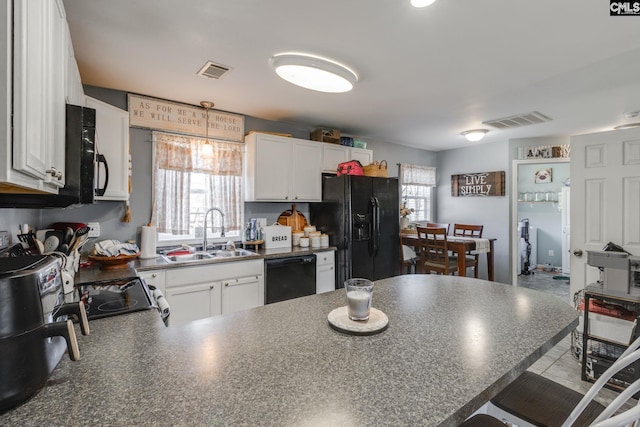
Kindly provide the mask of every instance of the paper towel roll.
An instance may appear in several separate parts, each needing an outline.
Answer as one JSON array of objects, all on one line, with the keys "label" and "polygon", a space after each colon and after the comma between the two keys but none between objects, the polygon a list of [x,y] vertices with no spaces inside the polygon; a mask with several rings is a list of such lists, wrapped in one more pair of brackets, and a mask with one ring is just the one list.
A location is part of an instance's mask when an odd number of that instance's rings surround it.
[{"label": "paper towel roll", "polygon": [[141,237],[141,250],[140,259],[151,259],[157,257],[156,250],[156,226],[142,226]]}]

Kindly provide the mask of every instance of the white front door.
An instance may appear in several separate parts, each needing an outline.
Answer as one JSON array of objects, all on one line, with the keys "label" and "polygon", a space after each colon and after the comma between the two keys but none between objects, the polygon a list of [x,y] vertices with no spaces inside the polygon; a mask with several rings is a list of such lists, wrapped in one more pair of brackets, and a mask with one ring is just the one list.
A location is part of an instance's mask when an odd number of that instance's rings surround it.
[{"label": "white front door", "polygon": [[640,255],[640,129],[629,129],[576,136],[571,138],[571,160],[570,164],[571,188],[570,212],[571,234],[570,299],[573,294],[588,285],[597,281],[599,277],[599,270],[586,264],[588,250],[601,250],[609,242],[616,243],[634,255]]}]

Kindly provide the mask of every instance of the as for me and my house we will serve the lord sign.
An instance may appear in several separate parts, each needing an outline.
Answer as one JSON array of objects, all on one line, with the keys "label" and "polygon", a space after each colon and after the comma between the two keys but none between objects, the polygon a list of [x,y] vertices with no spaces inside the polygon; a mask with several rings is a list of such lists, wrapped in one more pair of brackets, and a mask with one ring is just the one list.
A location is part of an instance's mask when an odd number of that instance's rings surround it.
[{"label": "as for me and my house we will serve the lord sign", "polygon": [[451,186],[452,196],[505,196],[505,172],[503,171],[492,172],[474,173],[451,175]]}]

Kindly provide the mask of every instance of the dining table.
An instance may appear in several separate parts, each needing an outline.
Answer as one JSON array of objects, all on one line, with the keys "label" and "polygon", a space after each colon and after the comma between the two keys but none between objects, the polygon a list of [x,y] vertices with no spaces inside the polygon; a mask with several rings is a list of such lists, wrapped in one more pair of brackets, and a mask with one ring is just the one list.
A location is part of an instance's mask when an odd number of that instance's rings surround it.
[{"label": "dining table", "polygon": [[[487,269],[487,277],[489,281],[494,281],[494,242],[498,239],[494,238],[474,238],[459,236],[447,236],[447,246],[450,251],[456,254],[458,263],[458,276],[466,276],[467,265],[466,254],[471,251],[475,251],[481,242],[487,242],[487,248],[481,251],[486,255]],[[401,233],[401,244],[414,248],[419,254],[419,239],[417,234]]]},{"label": "dining table", "polygon": [[270,426],[456,426],[483,406],[576,327],[579,319],[576,310],[558,297],[529,289],[467,277],[419,274],[398,276],[375,281],[372,307],[388,317],[387,327],[360,335],[333,328],[329,316],[346,305],[345,289],[307,296],[179,325],[166,327],[155,309],[91,320],[91,335],[79,337],[81,357],[76,363],[64,357],[42,389],[26,402],[0,414],[0,425],[32,426],[109,425],[155,426],[160,425],[201,426],[259,425]]}]

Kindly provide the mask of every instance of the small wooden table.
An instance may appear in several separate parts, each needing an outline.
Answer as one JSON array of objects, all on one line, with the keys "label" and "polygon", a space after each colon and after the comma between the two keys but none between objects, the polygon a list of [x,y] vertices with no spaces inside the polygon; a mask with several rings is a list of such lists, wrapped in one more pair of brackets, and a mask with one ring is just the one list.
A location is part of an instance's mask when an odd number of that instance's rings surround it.
[{"label": "small wooden table", "polygon": [[[468,251],[475,250],[476,246],[476,241],[471,239],[462,239],[458,236],[455,236],[455,240],[449,240],[450,236],[447,236],[447,241],[448,249],[457,254],[458,260],[458,276],[466,276],[466,257],[465,255]],[[488,238],[490,246],[489,252],[486,253],[488,277],[488,281],[494,281],[494,242],[498,239],[494,238]],[[401,234],[401,240],[402,244],[418,249],[416,252],[419,253],[419,240],[417,234]]]}]

